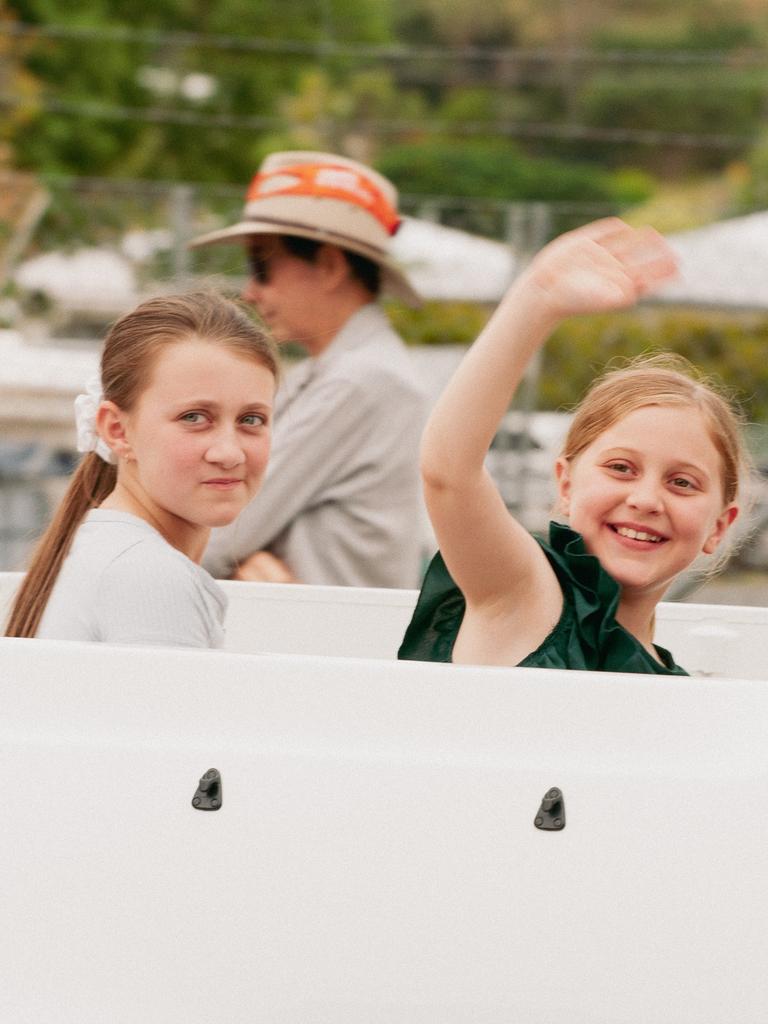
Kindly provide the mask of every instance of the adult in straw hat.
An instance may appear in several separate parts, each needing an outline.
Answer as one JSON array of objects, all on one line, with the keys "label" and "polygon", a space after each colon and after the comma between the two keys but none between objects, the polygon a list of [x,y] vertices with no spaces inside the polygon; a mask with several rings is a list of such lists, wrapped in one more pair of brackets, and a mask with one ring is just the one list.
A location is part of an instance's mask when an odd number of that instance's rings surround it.
[{"label": "adult in straw hat", "polygon": [[384,292],[413,305],[420,299],[390,255],[390,241],[398,227],[397,192],[389,180],[356,161],[323,152],[282,152],[267,156],[250,185],[241,221],[192,240],[192,246],[239,242],[246,250],[250,278],[242,296],[256,307],[278,341],[299,343],[309,356],[288,373],[276,402],[270,467],[259,495],[231,526],[214,532],[203,564],[215,575],[244,579],[295,580],[312,584],[411,587],[418,584],[423,518],[417,465],[419,441],[427,404],[406,349],[376,301]]}]

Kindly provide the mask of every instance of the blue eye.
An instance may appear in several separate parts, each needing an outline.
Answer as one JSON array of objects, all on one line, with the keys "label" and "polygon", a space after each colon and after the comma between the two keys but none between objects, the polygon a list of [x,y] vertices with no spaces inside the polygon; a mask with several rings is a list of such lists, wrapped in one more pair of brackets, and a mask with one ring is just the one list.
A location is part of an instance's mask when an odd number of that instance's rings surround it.
[{"label": "blue eye", "polygon": [[247,426],[263,426],[267,424],[267,419],[265,415],[258,413],[251,413],[242,417],[241,422]]},{"label": "blue eye", "polygon": [[197,424],[205,420],[203,412],[191,411],[184,414],[180,417],[182,421],[193,424]]}]

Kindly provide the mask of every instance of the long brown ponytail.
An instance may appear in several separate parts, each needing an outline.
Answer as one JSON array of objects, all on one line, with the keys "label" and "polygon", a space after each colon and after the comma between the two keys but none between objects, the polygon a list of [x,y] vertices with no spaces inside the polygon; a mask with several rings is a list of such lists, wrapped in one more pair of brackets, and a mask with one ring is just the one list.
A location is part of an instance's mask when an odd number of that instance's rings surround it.
[{"label": "long brown ponytail", "polygon": [[[264,366],[277,378],[280,373],[275,343],[241,306],[212,292],[202,291],[150,299],[117,321],[108,332],[101,360],[101,379],[105,398],[129,412],[149,383],[156,358],[164,346],[197,337],[219,344]],[[62,565],[69,551],[76,531],[88,511],[98,506],[116,488],[117,468],[104,461],[93,451],[83,457],[52,520],[33,553],[29,569],[16,597],[4,635],[18,637],[34,637]]]},{"label": "long brown ponytail", "polygon": [[67,490],[49,526],[39,541],[32,555],[30,565],[18,592],[6,630],[6,636],[31,637],[35,635],[53,587],[77,529],[88,510],[98,506],[114,489],[116,481],[116,467],[107,463],[94,453],[88,453],[84,457],[75,472]]}]

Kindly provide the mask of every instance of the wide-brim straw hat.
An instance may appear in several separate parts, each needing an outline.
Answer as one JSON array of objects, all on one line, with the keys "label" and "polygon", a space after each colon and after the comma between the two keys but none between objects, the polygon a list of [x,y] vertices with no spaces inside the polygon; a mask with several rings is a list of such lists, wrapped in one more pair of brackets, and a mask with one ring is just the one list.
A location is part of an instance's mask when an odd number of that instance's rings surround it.
[{"label": "wide-brim straw hat", "polygon": [[199,236],[188,243],[193,247],[243,240],[249,236],[261,234],[293,235],[331,244],[368,258],[382,268],[382,290],[410,305],[420,305],[421,299],[391,255],[391,240],[400,223],[397,207],[398,194],[393,184],[377,172],[358,162],[333,154],[304,151],[288,151],[271,154],[263,161],[248,190],[242,219],[234,225]]}]

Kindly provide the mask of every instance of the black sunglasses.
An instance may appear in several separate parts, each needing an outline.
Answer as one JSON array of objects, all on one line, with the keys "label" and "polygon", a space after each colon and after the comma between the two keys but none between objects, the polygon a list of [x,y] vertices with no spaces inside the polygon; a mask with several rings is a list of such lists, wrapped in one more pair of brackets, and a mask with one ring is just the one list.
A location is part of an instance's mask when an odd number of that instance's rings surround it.
[{"label": "black sunglasses", "polygon": [[247,248],[247,257],[249,272],[250,276],[260,284],[264,285],[269,282],[270,274],[270,259],[269,255],[259,248],[253,247]]}]

